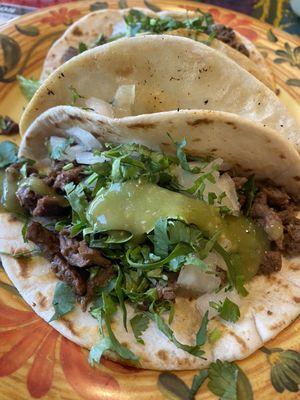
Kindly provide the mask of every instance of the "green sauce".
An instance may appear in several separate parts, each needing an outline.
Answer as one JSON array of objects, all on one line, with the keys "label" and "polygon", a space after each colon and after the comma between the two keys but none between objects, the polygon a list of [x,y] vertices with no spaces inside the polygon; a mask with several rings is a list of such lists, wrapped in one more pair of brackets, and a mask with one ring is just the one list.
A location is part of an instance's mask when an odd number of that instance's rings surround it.
[{"label": "green sauce", "polygon": [[268,241],[263,230],[244,217],[235,217],[231,216],[221,217],[218,208],[197,199],[188,197],[182,194],[173,192],[149,183],[142,183],[135,181],[127,181],[129,182],[112,184],[110,188],[101,190],[97,196],[90,205],[87,212],[87,219],[95,230],[125,230],[130,232],[136,237],[152,231],[157,220],[161,218],[169,218],[180,219],[189,224],[194,224],[211,236],[217,231],[221,231],[219,242],[229,253],[239,253],[245,279],[249,279],[256,274],[263,254],[268,247]]}]

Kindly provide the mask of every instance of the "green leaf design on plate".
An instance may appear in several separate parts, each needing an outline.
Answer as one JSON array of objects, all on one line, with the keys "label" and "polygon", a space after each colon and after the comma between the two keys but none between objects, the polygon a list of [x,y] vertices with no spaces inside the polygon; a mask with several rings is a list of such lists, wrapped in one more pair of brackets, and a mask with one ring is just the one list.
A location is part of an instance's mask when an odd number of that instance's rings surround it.
[{"label": "green leaf design on plate", "polygon": [[106,2],[96,2],[90,5],[90,11],[95,11],[105,9],[109,8],[108,7],[108,3]]},{"label": "green leaf design on plate", "polygon": [[29,25],[20,25],[16,24],[15,27],[17,30],[19,32],[24,35],[33,37],[34,36],[38,36],[40,32],[38,27],[37,26]]},{"label": "green leaf design on plate", "polygon": [[291,392],[298,392],[300,383],[300,353],[296,351],[292,350],[284,350],[280,348],[269,349],[264,347],[261,349],[266,355],[271,368],[270,374],[271,378],[271,382],[275,390],[280,393],[283,393],[285,389]]},{"label": "green leaf design on plate", "polygon": [[18,63],[21,57],[21,50],[19,44],[12,38],[6,35],[0,34],[0,45],[2,49],[3,55],[4,63],[5,64],[0,66],[0,79],[4,77],[6,73],[13,69]]},{"label": "green leaf design on plate", "polygon": [[189,387],[176,375],[168,372],[164,372],[159,375],[158,380],[158,387],[161,392],[167,399],[174,400],[191,400]]},{"label": "green leaf design on plate", "polygon": [[126,0],[119,0],[118,3],[120,9],[123,9],[128,8],[128,5]]},{"label": "green leaf design on plate", "polygon": [[274,62],[278,64],[286,62],[289,62],[290,66],[296,67],[300,69],[300,46],[293,48],[292,49],[289,43],[285,42],[284,46],[286,50],[275,50],[275,54],[280,57],[274,59]]},{"label": "green leaf design on plate", "polygon": [[144,0],[144,3],[146,7],[155,12],[157,12],[161,11],[161,8],[154,4],[146,0]]},{"label": "green leaf design on plate", "polygon": [[288,79],[286,82],[287,85],[293,86],[300,87],[300,79]]},{"label": "green leaf design on plate", "polygon": [[274,33],[273,32],[271,28],[270,28],[267,33],[267,37],[269,41],[274,43],[278,41],[278,39]]},{"label": "green leaf design on plate", "polygon": [[251,384],[248,378],[241,368],[238,367],[239,373],[238,371],[237,388],[237,396],[238,400],[253,400],[253,393]]},{"label": "green leaf design on plate", "polygon": [[1,281],[0,282],[0,288],[4,289],[9,292],[20,297],[20,295],[18,291],[14,286]]}]

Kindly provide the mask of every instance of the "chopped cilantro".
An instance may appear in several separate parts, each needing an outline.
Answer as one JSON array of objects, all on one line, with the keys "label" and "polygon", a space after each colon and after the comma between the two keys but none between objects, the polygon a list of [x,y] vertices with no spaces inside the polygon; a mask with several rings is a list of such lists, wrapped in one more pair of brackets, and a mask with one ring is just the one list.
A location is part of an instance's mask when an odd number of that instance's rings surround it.
[{"label": "chopped cilantro", "polygon": [[146,314],[142,313],[144,314],[136,314],[130,321],[131,327],[135,337],[138,343],[144,344],[144,342],[141,336],[146,329],[148,328],[149,322],[149,318]]},{"label": "chopped cilantro", "polygon": [[224,301],[219,303],[214,302],[210,302],[209,305],[213,308],[217,310],[221,318],[227,321],[233,322],[237,322],[240,317],[240,311],[238,305],[233,302],[227,297],[226,297]]},{"label": "chopped cilantro", "polygon": [[64,315],[70,312],[74,309],[75,305],[76,299],[75,293],[74,293],[72,288],[64,282],[58,282],[56,285],[52,304],[54,308],[55,312],[54,314],[49,321],[50,322],[58,319]]}]

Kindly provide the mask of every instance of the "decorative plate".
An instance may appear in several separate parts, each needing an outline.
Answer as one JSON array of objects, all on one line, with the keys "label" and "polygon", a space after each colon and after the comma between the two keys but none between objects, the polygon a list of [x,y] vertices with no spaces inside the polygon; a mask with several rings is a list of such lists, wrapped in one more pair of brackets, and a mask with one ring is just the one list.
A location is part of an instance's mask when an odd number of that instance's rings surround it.
[{"label": "decorative plate", "polygon": [[[128,400],[172,399],[179,400],[189,400],[193,398],[190,391],[194,371],[170,373],[161,373],[153,371],[145,371],[124,367],[116,363],[104,360],[102,365],[92,369],[87,362],[87,352],[64,338],[36,315],[25,303],[8,280],[4,271],[0,269],[0,386],[1,400],[43,399]],[[7,115],[18,121],[26,102],[21,93],[15,77],[20,74],[38,79],[44,58],[50,45],[74,21],[90,11],[107,8],[147,7],[155,11],[169,9],[182,9],[193,10],[199,8],[199,3],[190,1],[159,0],[154,2],[135,0],[111,0],[107,2],[84,1],[60,5],[29,14],[0,27],[0,114]],[[230,26],[254,42],[262,52],[273,71],[277,87],[277,93],[296,117],[300,115],[300,44],[297,38],[250,17],[238,13],[202,3],[200,9],[211,12],[216,21]],[[265,347],[245,360],[238,363],[249,378],[255,399],[265,400],[274,399],[296,400],[300,394],[290,391],[295,384],[300,382],[300,322],[299,319]],[[284,392],[280,394],[273,368],[283,369],[287,350],[296,350],[295,374],[284,379]],[[195,398],[205,400],[215,398],[204,385]],[[245,393],[237,400],[247,400],[253,398]],[[18,141],[18,136],[13,136],[8,139]]]}]

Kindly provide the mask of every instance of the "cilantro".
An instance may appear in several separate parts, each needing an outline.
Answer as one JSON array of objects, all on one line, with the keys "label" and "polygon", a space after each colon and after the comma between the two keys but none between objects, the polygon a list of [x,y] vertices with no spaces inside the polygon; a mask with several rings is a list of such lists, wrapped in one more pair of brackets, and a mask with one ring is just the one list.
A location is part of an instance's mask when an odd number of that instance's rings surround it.
[{"label": "cilantro", "polygon": [[148,315],[155,321],[158,328],[161,332],[165,334],[170,341],[177,347],[199,358],[203,358],[204,352],[201,348],[206,340],[206,336],[207,328],[208,318],[207,312],[202,320],[202,322],[198,332],[196,336],[196,344],[193,346],[183,344],[178,341],[175,336],[172,330],[164,321],[160,315],[156,314],[153,315],[149,312]]},{"label": "cilantro", "polygon": [[127,331],[127,313],[126,306],[124,300],[124,295],[122,287],[123,280],[123,276],[122,272],[120,268],[118,268],[118,276],[116,280],[115,287],[115,291],[119,301],[120,306],[122,310],[123,316],[123,325],[126,331]]},{"label": "cilantro", "polygon": [[0,251],[0,255],[8,256],[16,259],[21,258],[29,258],[33,256],[41,254],[39,249],[34,249],[32,250],[24,251],[15,253],[11,253],[2,251]]},{"label": "cilantro", "polygon": [[255,181],[254,183],[255,176],[253,175],[251,175],[243,186],[241,190],[242,192],[246,197],[246,203],[244,209],[244,213],[247,217],[251,214],[250,213],[255,195],[256,194],[258,190],[256,186],[255,188]]},{"label": "cilantro", "polygon": [[212,393],[219,397],[220,400],[239,400],[246,399],[253,400],[253,394],[250,382],[244,373],[235,363],[231,363],[226,361],[224,362],[218,360],[215,362],[210,364],[208,371],[208,387]]},{"label": "cilantro", "polygon": [[75,305],[76,299],[75,293],[74,293],[72,288],[64,282],[58,282],[56,285],[52,304],[54,308],[55,312],[54,314],[49,321],[50,322],[58,319],[62,316],[70,312],[74,309]]},{"label": "cilantro", "polygon": [[84,191],[81,185],[80,184],[76,186],[71,182],[65,186],[65,190],[67,195],[67,198],[72,208],[73,213],[75,213],[83,223],[87,223],[86,215],[86,211],[88,207],[88,202],[85,195]]},{"label": "cilantro", "polygon": [[18,160],[18,147],[15,143],[8,141],[4,141],[0,143],[0,168],[4,168],[13,163],[17,162]]},{"label": "cilantro", "polygon": [[49,149],[50,157],[55,160],[62,160],[64,157],[64,153],[70,146],[70,145],[74,143],[74,142],[73,138],[67,138],[59,144],[54,147],[50,146],[50,141],[48,145]]},{"label": "cilantro", "polygon": [[167,219],[161,219],[156,222],[154,229],[154,236],[153,240],[154,246],[154,250],[155,254],[165,259],[168,255],[169,245],[169,240],[168,233],[167,229],[168,223]]},{"label": "cilantro", "polygon": [[186,139],[183,139],[180,143],[175,141],[173,141],[172,137],[168,134],[169,137],[172,141],[176,148],[176,154],[180,164],[183,169],[189,172],[194,173],[198,173],[200,172],[200,168],[196,167],[191,169],[187,160],[186,154],[185,154],[184,150],[183,150],[186,145]]},{"label": "cilantro", "polygon": [[214,302],[210,302],[209,305],[213,308],[217,310],[221,318],[227,321],[233,322],[237,322],[240,317],[240,311],[238,305],[233,302],[232,302],[227,296],[222,304],[222,302],[218,303]]},{"label": "cilantro", "polygon": [[87,49],[88,51],[88,48],[86,44],[82,42],[80,42],[78,47],[79,53],[82,53],[86,51]]},{"label": "cilantro", "polygon": [[112,315],[116,312],[117,307],[112,298],[108,293],[102,292],[102,307],[99,309],[93,310],[93,315],[97,317],[99,321],[100,327],[99,327],[102,332],[102,321],[104,321],[106,329],[108,336],[103,338],[95,345],[91,349],[89,357],[89,361],[92,366],[96,363],[99,363],[104,351],[109,350],[116,352],[121,358],[134,361],[138,360],[137,356],[124,346],[120,344],[113,332],[111,326],[111,319]]},{"label": "cilantro", "polygon": [[148,328],[149,322],[149,318],[146,314],[142,313],[144,314],[136,314],[130,321],[131,327],[135,337],[138,343],[144,344],[144,342],[141,336],[146,329]]},{"label": "cilantro", "polygon": [[31,100],[35,93],[39,88],[41,84],[41,82],[33,77],[29,79],[27,79],[24,77],[20,75],[17,76],[18,79],[20,88],[22,93],[26,98],[27,100]]},{"label": "cilantro", "polygon": [[214,327],[208,334],[208,341],[210,344],[214,344],[215,343],[221,338],[222,334],[221,330],[216,327]]},{"label": "cilantro", "polygon": [[27,233],[28,226],[29,224],[29,220],[26,220],[23,225],[21,232],[24,243],[28,243],[28,241],[26,237]]},{"label": "cilantro", "polygon": [[71,85],[70,84],[69,89],[71,93],[72,100],[71,105],[74,106],[76,105],[78,99],[84,99],[85,97],[79,94],[77,90]]}]

